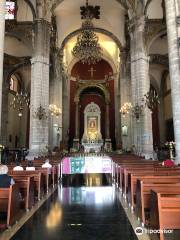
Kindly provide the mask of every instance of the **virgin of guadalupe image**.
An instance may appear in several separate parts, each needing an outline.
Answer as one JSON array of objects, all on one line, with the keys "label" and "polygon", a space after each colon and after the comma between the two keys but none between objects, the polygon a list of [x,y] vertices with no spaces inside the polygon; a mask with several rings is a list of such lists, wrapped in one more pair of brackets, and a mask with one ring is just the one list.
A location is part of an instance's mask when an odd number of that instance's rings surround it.
[{"label": "virgin of guadalupe image", "polygon": [[90,129],[91,128],[95,128],[96,125],[95,120],[91,120],[89,124]]}]

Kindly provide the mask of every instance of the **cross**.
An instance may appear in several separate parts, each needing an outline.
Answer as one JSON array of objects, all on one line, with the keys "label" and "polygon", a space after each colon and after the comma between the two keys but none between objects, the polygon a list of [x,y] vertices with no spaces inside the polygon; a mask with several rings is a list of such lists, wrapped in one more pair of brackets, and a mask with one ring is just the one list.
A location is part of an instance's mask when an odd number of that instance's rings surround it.
[{"label": "cross", "polygon": [[94,76],[94,72],[95,72],[97,71],[93,69],[95,68],[91,67],[90,70],[87,71],[91,73],[91,78],[92,80]]}]

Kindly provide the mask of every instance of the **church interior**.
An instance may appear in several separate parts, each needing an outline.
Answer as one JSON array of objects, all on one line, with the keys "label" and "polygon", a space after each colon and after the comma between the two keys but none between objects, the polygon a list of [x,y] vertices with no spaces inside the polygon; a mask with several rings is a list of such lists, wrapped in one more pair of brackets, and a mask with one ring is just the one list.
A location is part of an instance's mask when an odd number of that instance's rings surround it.
[{"label": "church interior", "polygon": [[114,240],[119,239],[140,240],[169,240],[180,239],[180,104],[180,0],[44,0],[0,0],[0,239],[24,240],[45,239],[61,239]]}]

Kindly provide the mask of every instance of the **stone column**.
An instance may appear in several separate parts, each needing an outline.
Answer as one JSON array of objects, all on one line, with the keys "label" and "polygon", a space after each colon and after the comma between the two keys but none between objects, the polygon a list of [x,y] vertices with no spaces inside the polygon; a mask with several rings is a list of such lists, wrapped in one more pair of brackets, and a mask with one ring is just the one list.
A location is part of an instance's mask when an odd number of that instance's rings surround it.
[{"label": "stone column", "polygon": [[178,4],[180,5],[180,1],[179,0],[175,2],[175,0],[165,0],[166,8],[166,16],[167,28],[169,55],[169,67],[170,71],[171,87],[172,105],[173,113],[174,131],[176,146],[176,163],[180,165],[180,47],[178,44],[178,38],[180,37],[179,26],[177,22],[177,16],[179,15]]},{"label": "stone column", "polygon": [[[142,106],[142,100],[145,94],[149,91],[150,87],[149,70],[149,62],[144,42],[144,26],[145,24],[144,17],[142,17],[137,19],[133,19],[131,27],[131,62],[132,92],[132,102],[134,106],[137,104]],[[139,154],[147,158],[153,157],[153,150],[152,127],[152,118],[150,110],[146,106],[138,122],[134,117],[133,121],[134,133],[134,143]]]},{"label": "stone column", "polygon": [[106,105],[106,139],[110,139],[110,134],[109,127],[110,129],[109,118],[109,102],[107,102]]},{"label": "stone column", "polygon": [[75,138],[78,139],[79,139],[79,101],[75,102],[76,106],[75,115]]},{"label": "stone column", "polygon": [[[120,92],[121,100],[121,106],[122,106],[127,102],[131,102],[131,97],[130,90],[131,92],[130,78],[130,74],[129,65],[130,65],[127,60],[127,54],[125,50],[123,52],[122,51],[120,56],[121,62],[120,68],[121,80],[121,94]],[[127,136],[125,136],[121,133],[122,137],[122,148],[125,149],[130,149],[132,144],[131,137],[131,115],[129,110],[129,114],[127,114],[124,116],[119,112],[121,116],[121,123],[120,128],[121,126],[121,131],[122,133],[122,126],[127,126],[128,132],[127,131]]]},{"label": "stone column", "polygon": [[7,146],[8,142],[8,134],[7,130],[8,122],[8,111],[9,107],[8,103],[9,89],[8,75],[9,75],[8,69],[4,66],[3,79],[2,90],[3,88],[2,95],[2,105],[1,110],[2,108],[1,126],[1,144]]},{"label": "stone column", "polygon": [[0,3],[0,37],[1,35],[0,40],[0,131],[3,131],[1,130],[2,124],[2,95],[3,79],[3,68],[4,52],[4,44],[5,28],[5,5],[6,1],[5,0],[1,0]]},{"label": "stone column", "polygon": [[[30,123],[30,150],[34,155],[38,155],[40,153],[45,152],[46,146],[48,146],[48,119],[49,97],[49,59],[50,37],[49,33],[50,29],[50,23],[43,19],[37,19],[35,23],[35,32],[34,47],[34,51],[33,56],[31,60],[32,65],[31,82],[31,100]],[[40,106],[45,109],[47,117],[45,117],[41,120],[36,117],[35,114]]]},{"label": "stone column", "polygon": [[75,116],[75,137],[73,141],[73,147],[77,149],[79,149],[79,140],[80,142],[79,135],[79,100],[76,100],[75,105],[76,103]]},{"label": "stone column", "polygon": [[112,145],[110,137],[110,130],[109,115],[109,104],[110,104],[108,100],[106,103],[106,121],[105,119],[106,123],[106,133],[105,146],[105,150],[109,152],[110,150],[111,152],[112,146]]}]

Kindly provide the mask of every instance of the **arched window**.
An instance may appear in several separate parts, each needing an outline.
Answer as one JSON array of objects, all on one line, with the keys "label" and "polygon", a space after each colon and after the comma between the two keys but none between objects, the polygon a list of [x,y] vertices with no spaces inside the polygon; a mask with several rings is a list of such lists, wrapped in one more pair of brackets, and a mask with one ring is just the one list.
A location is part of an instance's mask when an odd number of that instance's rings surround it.
[{"label": "arched window", "polygon": [[8,20],[14,20],[15,19],[16,7],[16,0],[8,0],[10,1],[6,1],[6,8],[5,19]]},{"label": "arched window", "polygon": [[20,88],[21,90],[19,80],[16,75],[12,74],[14,75],[11,75],[10,81],[10,85],[9,89],[12,91],[16,93],[16,92],[20,92]]}]

